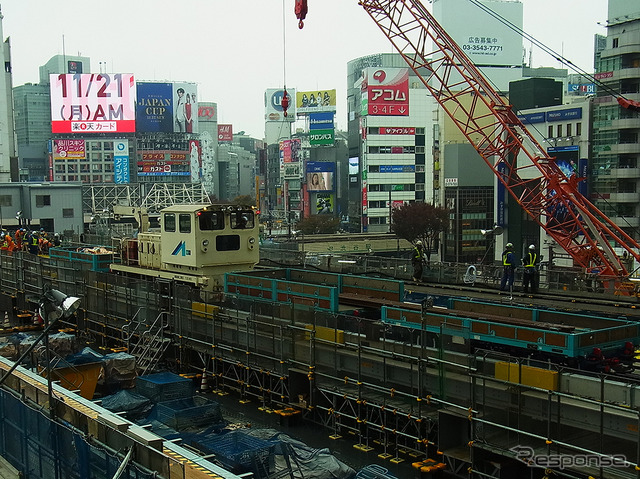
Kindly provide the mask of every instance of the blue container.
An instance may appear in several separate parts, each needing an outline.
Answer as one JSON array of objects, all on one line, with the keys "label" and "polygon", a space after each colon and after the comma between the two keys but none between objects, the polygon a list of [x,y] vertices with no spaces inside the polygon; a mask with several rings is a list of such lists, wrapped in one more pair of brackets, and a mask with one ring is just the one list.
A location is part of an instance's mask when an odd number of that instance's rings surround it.
[{"label": "blue container", "polygon": [[274,458],[276,443],[253,437],[241,431],[231,431],[225,434],[207,437],[194,442],[194,446],[208,454],[215,454],[217,459],[233,472],[238,473],[252,471],[258,477],[265,477],[274,472],[275,466]]},{"label": "blue container", "polygon": [[49,249],[49,257],[52,259],[60,259],[70,261],[75,268],[82,270],[88,270],[100,272],[108,272],[110,269],[110,264],[114,262],[114,253],[95,253],[97,247],[67,248],[69,247],[55,247]]},{"label": "blue container", "polygon": [[169,372],[163,372],[149,375],[141,376],[136,379],[136,383],[135,392],[150,399],[154,402],[168,401],[192,397],[194,393],[192,380],[180,376]]}]

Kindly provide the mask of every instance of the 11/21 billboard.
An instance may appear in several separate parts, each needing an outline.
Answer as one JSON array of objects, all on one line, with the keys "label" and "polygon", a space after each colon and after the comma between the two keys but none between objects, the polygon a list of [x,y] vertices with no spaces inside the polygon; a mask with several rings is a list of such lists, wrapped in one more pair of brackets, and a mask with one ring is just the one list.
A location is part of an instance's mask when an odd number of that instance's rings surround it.
[{"label": "11/21 billboard", "polygon": [[52,133],[112,133],[135,132],[135,83],[133,74],[50,74],[50,85],[52,124]]}]

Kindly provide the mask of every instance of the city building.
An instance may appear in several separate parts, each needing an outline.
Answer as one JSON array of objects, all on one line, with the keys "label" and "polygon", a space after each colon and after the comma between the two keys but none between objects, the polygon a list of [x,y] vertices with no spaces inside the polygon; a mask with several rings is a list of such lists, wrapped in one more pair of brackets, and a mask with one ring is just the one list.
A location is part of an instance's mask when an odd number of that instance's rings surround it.
[{"label": "city building", "polygon": [[597,86],[597,96],[594,101],[593,126],[593,156],[590,172],[591,199],[597,207],[636,240],[640,239],[640,204],[637,197],[640,187],[640,117],[635,109],[622,107],[617,100],[618,95],[633,101],[640,102],[640,44],[637,39],[640,34],[640,11],[635,3],[622,0],[609,0],[608,7],[607,34],[604,47],[596,53],[596,78],[602,85]]},{"label": "city building", "polygon": [[[18,181],[18,164],[16,154],[16,149],[14,129],[14,120],[12,90],[12,82],[11,49],[8,37],[0,46],[0,50],[2,57],[0,60],[4,66],[3,72],[0,76],[0,168],[0,182]],[[0,12],[0,39],[3,39],[2,20],[2,15]]]},{"label": "city building", "polygon": [[[432,115],[437,105],[422,83],[408,68],[400,55],[386,53],[364,57],[350,61],[347,66],[348,148],[349,207],[347,213],[352,231],[373,232],[390,232],[392,207],[416,201],[432,201],[432,157],[426,154],[433,150]],[[382,87],[395,89],[394,102],[380,103],[373,89]]]}]

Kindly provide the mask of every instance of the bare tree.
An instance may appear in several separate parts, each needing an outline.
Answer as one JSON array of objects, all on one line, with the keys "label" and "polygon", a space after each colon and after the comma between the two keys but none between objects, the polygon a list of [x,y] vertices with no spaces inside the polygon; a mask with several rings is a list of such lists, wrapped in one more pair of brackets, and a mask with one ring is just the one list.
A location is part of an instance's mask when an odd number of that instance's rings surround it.
[{"label": "bare tree", "polygon": [[425,255],[428,263],[430,260],[430,256],[441,232],[447,229],[449,222],[449,210],[445,208],[425,203],[414,202],[395,208],[392,212],[392,221],[391,230],[399,237],[413,243],[418,240],[421,240],[424,246]]}]

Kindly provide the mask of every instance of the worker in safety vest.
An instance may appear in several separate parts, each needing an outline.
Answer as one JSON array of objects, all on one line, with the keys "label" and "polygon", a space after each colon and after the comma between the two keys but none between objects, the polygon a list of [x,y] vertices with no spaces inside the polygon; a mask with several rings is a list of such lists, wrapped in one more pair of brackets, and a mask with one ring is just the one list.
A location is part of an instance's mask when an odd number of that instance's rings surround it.
[{"label": "worker in safety vest", "polygon": [[412,259],[413,275],[412,277],[413,281],[417,282],[421,281],[423,272],[424,254],[422,243],[419,239],[415,244],[412,254]]},{"label": "worker in safety vest", "polygon": [[15,244],[10,234],[6,231],[2,231],[0,239],[1,240],[0,249],[4,251],[14,251],[15,247]]},{"label": "worker in safety vest", "polygon": [[513,250],[513,244],[509,242],[506,244],[504,252],[502,253],[503,275],[501,281],[500,290],[505,291],[508,287],[511,292],[513,287],[515,272],[515,263],[516,259]]},{"label": "worker in safety vest", "polygon": [[537,272],[539,259],[536,253],[536,248],[534,244],[530,244],[528,252],[524,259],[523,290],[525,293],[529,293],[529,284],[531,287],[531,293],[537,293]]},{"label": "worker in safety vest", "polygon": [[28,249],[31,254],[38,255],[39,251],[39,241],[38,232],[36,231],[32,231],[28,238]]}]

